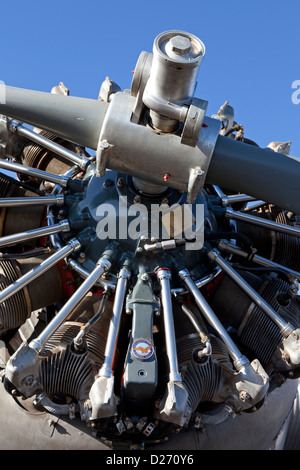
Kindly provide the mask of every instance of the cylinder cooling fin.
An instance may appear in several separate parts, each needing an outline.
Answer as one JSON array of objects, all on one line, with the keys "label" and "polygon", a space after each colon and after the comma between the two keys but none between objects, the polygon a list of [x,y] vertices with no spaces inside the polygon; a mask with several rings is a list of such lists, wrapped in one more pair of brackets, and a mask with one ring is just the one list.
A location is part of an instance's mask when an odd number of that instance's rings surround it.
[{"label": "cylinder cooling fin", "polygon": [[[6,87],[6,102],[0,104],[0,347],[1,386],[0,391],[0,430],[5,427],[0,449],[82,449],[237,450],[298,449],[300,345],[299,163],[284,153],[259,147],[235,120],[233,109],[227,101],[213,117],[206,116],[208,101],[194,97],[199,69],[206,52],[205,45],[193,34],[176,30],[162,32],[154,41],[153,52],[143,51],[138,59],[130,90],[123,91],[108,76],[103,83],[97,100],[72,97],[62,83],[49,94]],[[289,200],[283,195],[289,187]]]}]

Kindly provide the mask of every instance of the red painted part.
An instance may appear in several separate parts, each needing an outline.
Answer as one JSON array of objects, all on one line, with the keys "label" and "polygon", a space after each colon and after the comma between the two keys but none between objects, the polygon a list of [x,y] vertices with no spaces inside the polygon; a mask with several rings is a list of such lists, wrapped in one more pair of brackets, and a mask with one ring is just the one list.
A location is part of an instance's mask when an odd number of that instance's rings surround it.
[{"label": "red painted part", "polygon": [[223,281],[225,277],[225,273],[223,272],[221,272],[214,280],[207,284],[205,290],[205,294],[206,300],[210,300],[215,291],[220,285]]},{"label": "red painted part", "polygon": [[159,268],[154,272],[157,273],[160,271],[165,271],[163,270],[169,271],[171,270],[167,267],[161,267]]}]

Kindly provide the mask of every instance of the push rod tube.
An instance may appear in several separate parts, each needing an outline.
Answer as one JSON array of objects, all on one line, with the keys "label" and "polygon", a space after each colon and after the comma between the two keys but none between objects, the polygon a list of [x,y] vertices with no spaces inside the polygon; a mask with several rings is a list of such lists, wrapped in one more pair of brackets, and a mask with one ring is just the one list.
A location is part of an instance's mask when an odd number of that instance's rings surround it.
[{"label": "push rod tube", "polygon": [[23,137],[27,138],[60,156],[64,158],[83,169],[87,169],[85,168],[91,163],[86,157],[80,156],[62,146],[27,128],[18,121],[11,121],[9,125],[10,131],[14,132]]},{"label": "push rod tube", "polygon": [[[262,267],[280,269],[284,270],[300,282],[300,273],[273,261],[267,259],[257,254],[255,254],[251,257],[251,261],[258,265]],[[238,255],[244,258],[249,258],[249,253],[241,248],[228,242],[222,240],[218,243],[218,247],[222,252],[222,250],[232,254]]]},{"label": "push rod tube", "polygon": [[54,196],[30,197],[20,197],[4,198],[0,198],[0,207],[24,207],[40,205],[53,205],[62,206],[65,201],[64,195],[60,195]]},{"label": "push rod tube", "polygon": [[181,382],[182,380],[180,372],[178,367],[177,352],[174,326],[173,315],[171,292],[170,285],[171,274],[169,268],[159,268],[156,270],[156,274],[161,286],[161,298],[163,310],[163,314],[165,330],[166,349],[169,361],[169,365],[170,369],[169,378],[171,382]]},{"label": "push rod tube", "polygon": [[6,246],[10,246],[18,243],[33,239],[51,235],[57,233],[70,230],[69,224],[67,220],[64,220],[59,223],[50,226],[40,227],[40,228],[14,234],[6,236],[0,238],[0,247]]},{"label": "push rod tube", "polygon": [[0,292],[0,303],[5,302],[6,300],[26,286],[59,262],[63,259],[81,248],[81,243],[76,239],[72,239],[70,242],[48,258],[35,268],[31,270],[11,284],[6,288]]},{"label": "push rod tube", "polygon": [[283,337],[288,337],[293,331],[290,325],[282,319],[272,307],[250,286],[230,265],[221,255],[216,249],[213,249],[208,252],[208,257],[218,265],[219,265],[224,272],[245,292],[251,298],[253,302],[265,312],[274,322],[278,326]]},{"label": "push rod tube", "polygon": [[296,237],[300,237],[300,229],[287,225],[281,224],[262,218],[243,213],[241,212],[235,211],[230,208],[226,208],[225,216],[229,219],[237,220],[262,227]]},{"label": "push rod tube", "polygon": [[104,272],[109,270],[111,266],[111,262],[106,258],[102,257],[98,261],[96,266],[85,281],[81,285],[65,304],[58,313],[52,320],[37,338],[30,342],[29,347],[36,350],[39,353],[49,338],[59,327],[76,306],[78,305],[81,300],[89,291],[95,284],[98,278],[102,276]]},{"label": "push rod tube", "polygon": [[235,195],[229,195],[221,197],[222,201],[222,206],[227,206],[236,203],[240,203],[247,202],[255,200],[256,199],[252,197],[245,194],[237,194]]},{"label": "push rod tube", "polygon": [[126,293],[128,281],[131,275],[130,269],[123,267],[120,271],[118,275],[118,279],[115,294],[112,317],[110,323],[106,345],[105,349],[104,362],[99,372],[99,376],[112,377],[112,372],[113,362],[116,345],[118,337],[120,321]]},{"label": "push rod tube", "polygon": [[[198,280],[195,281],[195,286],[199,289],[205,285],[212,281],[223,271],[218,266],[214,269],[213,269],[211,273]],[[181,295],[187,292],[187,290],[183,287],[175,287],[171,289],[171,291],[172,295],[176,296]]]},{"label": "push rod tube", "polygon": [[[90,272],[86,269],[74,259],[69,259],[68,261],[68,265],[72,270],[76,271],[79,276],[83,279],[85,279],[89,276]],[[100,278],[96,281],[95,285],[111,291],[115,291],[116,287],[116,283],[114,281],[102,278]]]},{"label": "push rod tube", "polygon": [[69,178],[63,176],[57,175],[33,168],[25,166],[21,164],[14,163],[4,160],[0,160],[0,168],[6,170],[26,175],[32,177],[58,184],[65,189],[67,187],[69,182]]},{"label": "push rod tube", "polygon": [[193,296],[197,305],[202,313],[205,317],[208,322],[218,333],[223,342],[224,342],[237,370],[241,370],[245,365],[249,363],[249,360],[243,355],[241,353],[226,331],[224,327],[204,297],[198,289],[195,284],[190,275],[189,271],[186,269],[181,269],[178,273],[180,277],[186,286]]}]

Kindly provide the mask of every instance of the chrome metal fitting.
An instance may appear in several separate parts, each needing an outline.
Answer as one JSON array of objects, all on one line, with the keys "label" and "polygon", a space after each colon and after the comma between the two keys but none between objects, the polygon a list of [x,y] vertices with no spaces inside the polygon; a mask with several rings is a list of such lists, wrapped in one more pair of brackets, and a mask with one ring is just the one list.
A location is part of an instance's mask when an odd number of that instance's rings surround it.
[{"label": "chrome metal fitting", "polygon": [[167,279],[167,280],[171,279],[171,273],[170,269],[165,267],[166,268],[159,268],[155,271],[158,279],[160,280]]}]

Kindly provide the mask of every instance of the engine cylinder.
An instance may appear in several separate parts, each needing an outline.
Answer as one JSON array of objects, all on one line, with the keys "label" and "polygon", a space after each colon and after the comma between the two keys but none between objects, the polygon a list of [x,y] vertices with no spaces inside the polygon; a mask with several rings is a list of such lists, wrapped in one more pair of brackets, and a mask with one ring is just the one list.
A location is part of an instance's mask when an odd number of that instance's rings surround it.
[{"label": "engine cylinder", "polygon": [[[0,304],[0,334],[13,329],[18,328],[29,318],[32,312],[45,307],[56,303],[62,300],[64,296],[63,282],[57,267],[55,266],[46,272],[27,286],[22,289]],[[45,255],[33,257],[17,260],[9,260],[11,259],[0,260],[0,290],[3,290],[14,282],[20,277],[38,265],[46,258]]]}]

